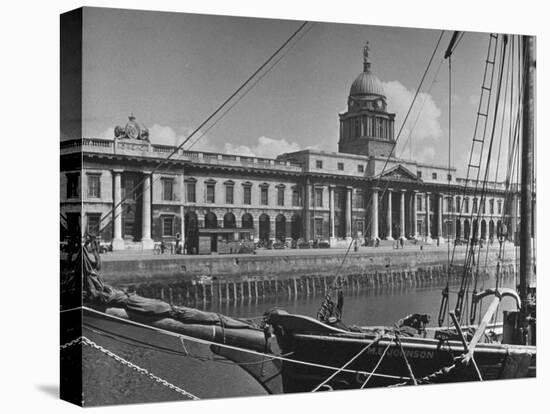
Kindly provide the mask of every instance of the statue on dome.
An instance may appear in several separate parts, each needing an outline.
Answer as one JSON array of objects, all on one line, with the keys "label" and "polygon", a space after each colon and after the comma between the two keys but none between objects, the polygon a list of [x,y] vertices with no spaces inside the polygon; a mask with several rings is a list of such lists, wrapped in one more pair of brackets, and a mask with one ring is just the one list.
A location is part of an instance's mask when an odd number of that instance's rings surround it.
[{"label": "statue on dome", "polygon": [[136,121],[135,117],[132,112],[128,118],[129,120],[124,127],[120,126],[116,126],[114,130],[115,139],[127,139],[140,140],[144,141],[149,142],[149,133],[148,128],[144,125]]},{"label": "statue on dome", "polygon": [[363,60],[364,72],[366,72],[370,71],[371,62],[369,58],[370,47],[369,42],[370,41],[366,41],[366,42],[363,49]]}]

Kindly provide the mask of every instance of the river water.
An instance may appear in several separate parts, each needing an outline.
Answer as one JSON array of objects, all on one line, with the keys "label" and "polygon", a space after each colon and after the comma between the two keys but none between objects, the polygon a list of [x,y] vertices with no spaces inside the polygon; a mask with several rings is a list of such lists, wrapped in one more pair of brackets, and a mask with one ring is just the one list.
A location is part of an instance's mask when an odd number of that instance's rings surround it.
[{"label": "river water", "polygon": [[[349,325],[392,325],[401,318],[412,313],[430,314],[433,327],[437,322],[444,283],[438,282],[419,286],[397,286],[359,292],[344,292],[343,321]],[[303,297],[289,300],[286,296],[278,298],[269,298],[233,303],[226,303],[216,306],[208,304],[202,309],[210,311],[219,312],[229,316],[244,318],[261,316],[265,311],[275,307],[282,308],[292,313],[315,317],[318,310],[323,300],[323,296],[319,295],[313,297]],[[501,303],[498,313],[498,320],[502,320],[502,310],[513,310],[516,306],[510,298],[505,298]],[[450,286],[449,303],[450,308],[454,309],[456,302],[456,293],[459,289],[459,283],[455,283]],[[493,278],[489,278],[479,282],[478,291],[487,288],[496,286]],[[509,277],[501,282],[502,287],[514,287],[514,278]],[[482,314],[491,300],[487,299],[481,303],[481,312]],[[471,294],[465,297],[465,303],[471,301]],[[468,312],[465,308],[463,312]]]}]

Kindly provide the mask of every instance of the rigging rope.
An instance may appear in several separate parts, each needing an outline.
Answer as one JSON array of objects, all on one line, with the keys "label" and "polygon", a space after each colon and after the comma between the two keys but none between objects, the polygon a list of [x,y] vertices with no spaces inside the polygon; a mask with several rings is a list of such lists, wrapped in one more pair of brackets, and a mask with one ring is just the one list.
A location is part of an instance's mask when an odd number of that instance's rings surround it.
[{"label": "rigging rope", "polygon": [[315,392],[324,386],[337,375],[350,365],[354,361],[372,346],[378,343],[383,336],[382,334],[377,334],[374,340],[363,348],[340,368],[336,371],[330,376],[311,391],[311,392]]},{"label": "rigging rope", "polygon": [[[249,349],[221,343],[205,339],[190,336],[170,331],[144,324],[128,319],[124,319],[111,315],[106,316],[120,322],[143,328],[170,336],[174,337],[181,341],[182,338],[188,341],[208,345],[212,345],[257,356],[272,358],[272,359],[294,364],[302,365],[329,370],[334,371],[339,370],[342,368],[328,365],[320,364],[297,360],[283,356],[267,354]],[[407,377],[394,375],[374,373],[373,375],[379,377],[393,379],[398,379],[411,380]],[[343,369],[342,372],[367,375],[372,373],[370,371]],[[85,307],[81,307],[89,312],[104,316],[107,314]],[[119,334],[111,333],[111,335],[119,336]]]},{"label": "rigging rope", "polygon": [[[391,149],[379,174],[378,175],[376,183],[374,187],[377,188],[385,171],[394,151],[414,105],[424,82],[440,44],[442,38],[445,32],[446,31],[442,30],[437,41],[418,85],[415,93],[407,111]],[[353,238],[349,244],[345,255],[341,262],[340,266],[335,277],[331,288],[334,290],[340,285],[340,270],[343,266],[350,250],[355,241]],[[370,218],[366,223],[365,233],[368,234],[372,225]],[[380,198],[382,200],[389,186],[389,181],[387,181]],[[367,202],[367,206],[371,205],[373,197],[373,192],[371,191]],[[321,305],[320,310],[321,309],[323,305]]]},{"label": "rigging rope", "polygon": [[388,350],[392,344],[394,340],[394,338],[392,338],[384,350],[380,358],[370,374],[364,382],[361,387],[361,389],[364,389],[367,384],[370,380],[382,362]]},{"label": "rigging rope", "polygon": [[161,378],[147,370],[125,359],[92,341],[85,336],[81,336],[60,346],[60,349],[63,350],[75,345],[80,344],[88,346],[99,351],[113,359],[121,364],[130,368],[164,386],[192,400],[199,400],[199,398],[193,394]]}]

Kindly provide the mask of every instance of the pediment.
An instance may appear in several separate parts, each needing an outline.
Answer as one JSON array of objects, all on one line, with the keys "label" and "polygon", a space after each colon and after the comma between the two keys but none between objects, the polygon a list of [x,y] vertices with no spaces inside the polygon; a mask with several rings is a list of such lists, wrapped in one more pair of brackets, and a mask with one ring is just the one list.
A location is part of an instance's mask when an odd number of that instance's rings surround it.
[{"label": "pediment", "polygon": [[401,165],[396,165],[398,166],[393,167],[387,171],[380,175],[380,178],[391,180],[406,181],[417,182],[421,181],[416,174],[415,174],[408,169]]}]

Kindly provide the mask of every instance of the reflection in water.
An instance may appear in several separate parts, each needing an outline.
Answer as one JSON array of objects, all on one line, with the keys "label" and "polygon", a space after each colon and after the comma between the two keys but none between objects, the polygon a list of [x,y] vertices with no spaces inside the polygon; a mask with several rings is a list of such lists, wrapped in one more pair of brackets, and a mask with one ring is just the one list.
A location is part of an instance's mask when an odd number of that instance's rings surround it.
[{"label": "reflection in water", "polygon": [[[444,283],[439,282],[431,283],[427,282],[421,285],[411,285],[389,286],[359,291],[355,289],[346,289],[344,297],[344,310],[343,321],[349,325],[391,325],[401,318],[412,313],[426,313],[431,315],[432,327],[436,322],[441,299],[441,293]],[[231,300],[217,305],[208,303],[201,307],[205,310],[219,312],[230,316],[247,318],[260,316],[266,311],[275,307],[283,308],[289,312],[315,317],[322,300],[322,296],[318,291],[316,296],[302,297],[289,299],[287,295],[262,299],[250,298],[235,301]],[[500,305],[501,309],[497,312],[499,320],[502,320],[502,310],[513,310],[516,306],[510,298],[505,298]],[[453,309],[456,302],[456,293],[459,288],[459,284],[455,283],[450,286],[449,306]],[[481,283],[478,290],[494,286],[494,279],[488,278]],[[502,281],[502,287],[514,287],[514,278],[507,278]],[[484,312],[491,299],[486,298],[478,312],[478,316]],[[470,293],[465,301],[464,313],[469,309]]]}]

